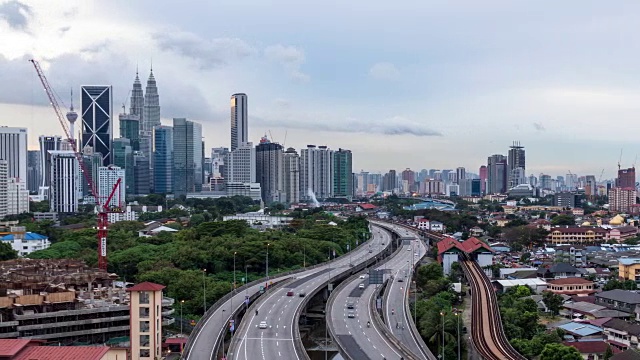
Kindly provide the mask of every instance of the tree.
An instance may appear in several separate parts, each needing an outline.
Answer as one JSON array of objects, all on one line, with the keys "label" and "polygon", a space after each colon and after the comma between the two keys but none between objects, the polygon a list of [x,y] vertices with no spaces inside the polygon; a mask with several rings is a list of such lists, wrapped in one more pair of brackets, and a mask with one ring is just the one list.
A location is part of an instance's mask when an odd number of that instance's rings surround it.
[{"label": "tree", "polygon": [[509,244],[516,244],[527,247],[534,246],[539,246],[543,244],[545,240],[548,233],[544,228],[540,228],[531,226],[518,226],[516,227],[506,228],[502,236]]},{"label": "tree", "polygon": [[612,349],[610,348],[612,347],[608,345],[606,349],[604,355],[603,353],[603,358],[604,360],[608,360],[614,355]]},{"label": "tree", "polygon": [[563,300],[562,296],[553,293],[549,291],[545,291],[544,293],[543,291],[543,301],[547,308],[551,311],[553,315],[557,315],[563,303]]},{"label": "tree", "polygon": [[581,355],[576,348],[559,344],[552,343],[554,344],[547,344],[542,352],[540,356],[540,360],[581,360],[583,359]]},{"label": "tree", "polygon": [[14,250],[13,249],[12,247],[8,242],[0,241],[0,261],[15,259],[18,257],[18,252]]},{"label": "tree", "polygon": [[575,220],[574,216],[566,214],[561,214],[552,218],[551,221],[552,225],[559,226],[557,225],[562,225],[575,226]]},{"label": "tree", "polygon": [[630,290],[636,290],[637,286],[634,280],[629,280],[621,281],[614,278],[614,279],[610,280],[604,285],[603,290],[603,291],[607,291],[615,289]]}]

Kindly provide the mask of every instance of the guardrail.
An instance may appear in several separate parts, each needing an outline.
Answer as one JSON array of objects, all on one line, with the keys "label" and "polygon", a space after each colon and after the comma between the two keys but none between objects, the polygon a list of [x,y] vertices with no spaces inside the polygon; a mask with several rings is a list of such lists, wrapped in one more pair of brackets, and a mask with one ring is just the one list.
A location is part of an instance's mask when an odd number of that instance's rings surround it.
[{"label": "guardrail", "polygon": [[[311,266],[290,271],[278,274],[274,277],[264,277],[243,285],[235,290],[235,294],[232,292],[227,293],[212,305],[207,310],[198,322],[191,333],[180,358],[184,360],[189,359],[190,353],[194,342],[197,336],[211,316],[215,313],[215,311],[225,303],[230,300],[232,296],[259,284],[268,282],[270,280],[272,281],[295,274],[321,267],[335,262],[344,257],[349,255],[349,251],[347,253],[323,263],[316,264]],[[361,244],[360,247],[370,242],[370,240]],[[220,338],[216,339],[216,343],[222,342]],[[224,331],[220,333],[224,334]]]}]

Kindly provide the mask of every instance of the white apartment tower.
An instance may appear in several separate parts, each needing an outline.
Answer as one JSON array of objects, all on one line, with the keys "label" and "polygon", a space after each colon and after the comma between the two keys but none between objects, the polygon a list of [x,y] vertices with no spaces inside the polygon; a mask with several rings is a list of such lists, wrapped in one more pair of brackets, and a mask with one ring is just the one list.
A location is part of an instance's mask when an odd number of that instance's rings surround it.
[{"label": "white apartment tower", "polygon": [[0,219],[8,215],[8,162],[5,160],[0,160]]},{"label": "white apartment tower", "polygon": [[230,118],[231,122],[231,151],[235,150],[243,144],[248,142],[248,112],[247,95],[243,93],[236,93],[231,96],[231,114]]},{"label": "white apartment tower", "polygon": [[226,155],[224,162],[224,178],[226,183],[256,183],[256,151],[252,142],[238,144],[237,148]]},{"label": "white apartment tower", "polygon": [[82,185],[80,167],[77,159],[73,151],[68,151],[60,150],[58,151],[48,151],[51,155],[51,170],[50,205],[51,212],[70,213],[77,212],[79,202],[82,196]]},{"label": "white apartment tower", "polygon": [[112,165],[105,167],[103,166],[98,168],[98,190],[100,197],[100,204],[104,204],[108,197],[110,195],[117,180],[121,178],[121,182],[112,199],[108,206],[124,207],[125,203],[125,192],[126,188],[125,183],[125,169]]},{"label": "white apartment tower", "polygon": [[317,199],[325,199],[333,196],[334,181],[334,151],[325,146],[307,145],[307,148],[301,151],[300,168],[300,189],[301,199],[310,201],[312,192]]},{"label": "white apartment tower", "polygon": [[29,212],[29,190],[27,189],[27,185],[25,181],[21,179],[17,178],[8,178],[7,185],[7,215],[13,215],[25,213]]},{"label": "white apartment tower", "polygon": [[289,148],[284,152],[283,161],[283,190],[285,198],[285,202],[292,204],[300,202],[300,157],[294,148]]},{"label": "white apartment tower", "polygon": [[27,182],[27,129],[25,128],[0,126],[0,160],[6,160],[8,164],[8,178],[18,178]]}]

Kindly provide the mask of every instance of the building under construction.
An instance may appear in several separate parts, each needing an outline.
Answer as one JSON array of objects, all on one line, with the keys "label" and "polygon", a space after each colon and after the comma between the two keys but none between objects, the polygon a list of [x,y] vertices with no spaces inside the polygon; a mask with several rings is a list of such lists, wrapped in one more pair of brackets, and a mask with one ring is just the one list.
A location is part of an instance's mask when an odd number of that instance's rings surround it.
[{"label": "building under construction", "polygon": [[123,285],[115,281],[118,276],[96,268],[89,268],[83,261],[64,259],[57,260],[47,259],[21,259],[0,262],[0,338],[24,338],[37,339],[60,344],[83,344],[108,343],[111,339],[129,336],[129,299]]}]

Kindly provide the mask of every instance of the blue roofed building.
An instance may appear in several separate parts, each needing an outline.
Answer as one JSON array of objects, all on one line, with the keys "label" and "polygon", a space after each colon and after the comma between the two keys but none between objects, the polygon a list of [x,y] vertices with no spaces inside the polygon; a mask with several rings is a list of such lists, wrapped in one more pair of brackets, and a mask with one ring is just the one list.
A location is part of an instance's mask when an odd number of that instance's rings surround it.
[{"label": "blue roofed building", "polygon": [[577,338],[597,336],[600,338],[602,337],[603,329],[599,327],[593,325],[577,322],[572,322],[564,324],[557,327],[561,329]]},{"label": "blue roofed building", "polygon": [[47,236],[31,232],[17,231],[11,231],[13,232],[0,238],[0,241],[2,241],[10,244],[15,251],[17,251],[19,256],[23,257],[35,251],[48,248],[51,244]]}]

